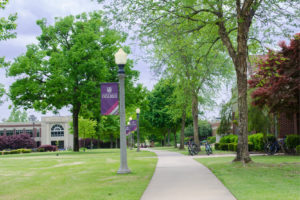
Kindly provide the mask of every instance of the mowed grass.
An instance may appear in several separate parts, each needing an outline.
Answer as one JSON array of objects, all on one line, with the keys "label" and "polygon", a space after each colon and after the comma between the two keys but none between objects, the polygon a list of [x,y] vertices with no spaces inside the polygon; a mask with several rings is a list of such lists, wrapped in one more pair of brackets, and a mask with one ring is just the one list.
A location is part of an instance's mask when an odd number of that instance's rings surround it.
[{"label": "mowed grass", "polygon": [[127,150],[128,154],[128,165],[132,172],[129,174],[118,174],[116,173],[119,168],[120,158],[119,149],[102,149],[79,153],[71,152],[60,152],[58,156],[56,152],[46,153],[36,153],[17,155],[10,155],[0,156],[0,199],[11,200],[9,199],[24,200],[59,200],[74,200],[78,199],[83,200],[136,200],[140,199],[150,180],[156,167],[157,159],[154,153],[142,151],[137,153],[135,150]]},{"label": "mowed grass", "polygon": [[252,159],[254,162],[244,166],[240,163],[232,163],[233,158],[228,157],[218,158],[201,158],[195,159],[206,166],[216,175],[238,200],[300,200],[300,156],[253,156]]},{"label": "mowed grass", "polygon": [[[184,155],[189,155],[188,148],[189,147],[185,146],[185,149],[181,150],[179,148],[175,148],[172,146],[167,146],[163,147],[155,147],[152,149],[159,150],[165,150],[169,151],[176,152],[180,153]],[[213,155],[217,155],[230,154],[236,154],[236,152],[228,151],[215,150],[213,147]],[[201,151],[196,155],[207,155],[205,149],[205,147],[203,146],[201,146]]]}]

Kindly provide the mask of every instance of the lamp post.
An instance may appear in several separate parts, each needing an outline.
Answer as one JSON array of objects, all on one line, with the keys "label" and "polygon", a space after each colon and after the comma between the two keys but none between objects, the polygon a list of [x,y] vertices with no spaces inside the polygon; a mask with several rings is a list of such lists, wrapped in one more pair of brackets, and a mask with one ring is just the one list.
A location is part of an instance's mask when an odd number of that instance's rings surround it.
[{"label": "lamp post", "polygon": [[120,90],[119,94],[120,98],[120,167],[117,173],[122,174],[130,173],[131,172],[127,164],[127,153],[126,136],[126,132],[125,111],[125,91],[124,86],[125,74],[124,67],[127,61],[127,54],[123,51],[122,47],[115,55],[115,61],[119,68],[118,72],[119,78],[119,86]]},{"label": "lamp post", "polygon": [[140,150],[140,143],[139,128],[139,119],[140,109],[138,108],[136,109],[137,119],[137,152],[141,151]]}]

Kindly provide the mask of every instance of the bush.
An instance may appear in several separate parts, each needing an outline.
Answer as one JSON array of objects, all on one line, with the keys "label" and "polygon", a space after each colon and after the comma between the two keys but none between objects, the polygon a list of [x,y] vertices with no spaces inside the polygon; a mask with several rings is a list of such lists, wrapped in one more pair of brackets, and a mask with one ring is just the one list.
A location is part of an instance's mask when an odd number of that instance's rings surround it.
[{"label": "bush", "polygon": [[44,150],[42,151],[57,151],[57,146],[51,145],[41,145],[38,149],[39,152],[43,152],[41,151],[39,150],[42,149]]},{"label": "bush", "polygon": [[29,149],[34,148],[36,147],[36,143],[29,135],[25,134],[19,134],[21,135],[4,136],[0,136],[0,150],[7,149],[16,149],[27,148]]},{"label": "bush", "polygon": [[231,135],[233,134],[225,136],[224,136],[220,139],[220,143],[237,143],[238,137],[237,135]]},{"label": "bush", "polygon": [[254,149],[254,144],[252,142],[248,142],[248,151],[253,151]]},{"label": "bush", "polygon": [[220,149],[226,151],[228,151],[228,143],[220,143]]},{"label": "bush", "polygon": [[220,150],[220,143],[216,143],[214,144],[215,150]]},{"label": "bush", "polygon": [[209,144],[210,143],[211,144],[216,142],[216,136],[212,136],[207,138]]},{"label": "bush", "polygon": [[288,149],[293,150],[299,145],[300,145],[300,136],[298,135],[288,135],[285,141],[286,145],[287,145]]},{"label": "bush", "polygon": [[229,143],[228,146],[228,150],[231,151],[237,151],[237,144],[235,143]]},{"label": "bush", "polygon": [[299,154],[300,154],[300,145],[296,146],[296,153]]},{"label": "bush", "polygon": [[[254,150],[257,151],[263,151],[264,149],[264,138],[263,133],[256,133],[258,134],[249,135],[248,138],[249,143],[252,143],[253,146],[252,151]],[[250,147],[249,150],[250,152]]]},{"label": "bush", "polygon": [[33,151],[30,149],[17,149],[21,152],[19,153],[31,153]]}]

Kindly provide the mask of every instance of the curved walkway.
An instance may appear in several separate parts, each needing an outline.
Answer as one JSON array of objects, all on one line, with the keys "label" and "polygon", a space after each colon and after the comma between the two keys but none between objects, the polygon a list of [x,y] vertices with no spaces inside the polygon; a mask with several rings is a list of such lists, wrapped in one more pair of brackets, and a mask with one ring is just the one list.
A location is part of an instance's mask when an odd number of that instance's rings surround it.
[{"label": "curved walkway", "polygon": [[235,200],[235,198],[229,191],[215,176],[215,175],[204,166],[193,159],[193,157],[185,156],[179,153],[159,150],[152,150],[148,150],[154,152],[158,155],[158,161],[155,172],[150,182],[141,199],[142,200],[212,200]]}]

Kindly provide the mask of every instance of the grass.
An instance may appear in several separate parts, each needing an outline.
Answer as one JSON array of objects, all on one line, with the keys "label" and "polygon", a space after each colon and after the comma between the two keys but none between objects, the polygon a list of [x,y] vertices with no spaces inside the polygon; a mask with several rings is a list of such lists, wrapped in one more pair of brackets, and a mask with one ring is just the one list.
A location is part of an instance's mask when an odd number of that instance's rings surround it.
[{"label": "grass", "polygon": [[35,153],[16,155],[8,155],[0,156],[0,199],[4,199],[8,200],[13,199],[24,200],[51,199],[55,200],[60,199],[67,200],[71,199],[90,200],[136,200],[140,199],[150,180],[154,172],[157,160],[155,154],[151,152],[137,152],[133,150],[128,150],[128,165],[133,173],[120,175],[116,173],[119,168],[120,157],[118,149],[102,149],[85,152],[60,152],[57,157],[55,152],[47,153]]},{"label": "grass", "polygon": [[300,200],[300,156],[256,156],[252,158],[254,162],[244,166],[240,163],[232,163],[233,158],[228,157],[218,158],[199,158],[195,159],[206,166],[216,175],[238,200]]},{"label": "grass", "polygon": [[[184,155],[189,155],[187,147],[186,146],[184,150],[180,150],[179,148],[175,148],[172,146],[166,146],[164,147],[155,147],[152,149],[159,150],[165,150],[169,151],[176,152],[180,153]],[[213,150],[213,156],[215,153],[215,155],[232,154],[236,154],[236,152],[229,151]],[[201,151],[197,154],[200,155],[207,155],[205,149],[205,147],[203,146],[201,146]]]}]

